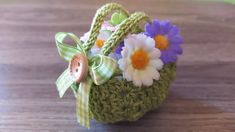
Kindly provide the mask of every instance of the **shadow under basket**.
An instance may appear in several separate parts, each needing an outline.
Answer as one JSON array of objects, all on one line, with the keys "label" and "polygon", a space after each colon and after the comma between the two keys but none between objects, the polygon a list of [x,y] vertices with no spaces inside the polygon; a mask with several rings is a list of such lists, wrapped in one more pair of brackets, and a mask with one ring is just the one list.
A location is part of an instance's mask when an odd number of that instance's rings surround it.
[{"label": "shadow under basket", "polygon": [[153,85],[149,87],[141,86],[143,87],[138,87],[134,86],[132,82],[128,82],[125,80],[120,78],[120,76],[116,76],[112,77],[109,81],[102,85],[93,85],[93,88],[91,89],[89,103],[89,107],[92,117],[99,122],[108,123],[113,123],[121,121],[135,121],[142,117],[145,113],[151,110],[155,109],[160,106],[165,99],[168,93],[168,90],[172,81],[174,80],[176,71],[176,63],[170,63],[163,66],[163,68],[160,72],[161,77],[159,81],[154,81]]}]

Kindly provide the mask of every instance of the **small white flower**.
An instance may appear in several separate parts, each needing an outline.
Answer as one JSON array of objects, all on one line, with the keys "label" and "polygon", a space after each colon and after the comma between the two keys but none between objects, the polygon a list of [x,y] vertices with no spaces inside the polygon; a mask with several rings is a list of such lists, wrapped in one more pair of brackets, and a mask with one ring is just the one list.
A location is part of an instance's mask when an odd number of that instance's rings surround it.
[{"label": "small white flower", "polygon": [[[105,30],[101,30],[94,45],[91,49],[91,54],[93,55],[99,53],[106,40],[110,37],[112,33],[110,32],[112,31]],[[88,39],[90,32],[85,33],[81,38],[80,37],[81,41],[86,42]]]},{"label": "small white flower", "polygon": [[114,32],[118,27],[119,26],[114,26],[107,21],[103,21],[105,22],[102,24],[101,30],[108,30],[112,32]]},{"label": "small white flower", "polygon": [[124,40],[124,46],[122,52],[121,51],[122,58],[118,61],[119,67],[123,72],[123,78],[124,78],[128,81],[133,81],[134,85],[137,86],[145,85],[146,86],[151,86],[153,83],[153,79],[155,80],[159,80],[160,76],[159,70],[163,68],[163,63],[159,57],[160,57],[161,53],[159,49],[155,48],[155,42],[152,38],[148,37],[143,34],[138,34],[136,35],[130,35],[125,39]]}]

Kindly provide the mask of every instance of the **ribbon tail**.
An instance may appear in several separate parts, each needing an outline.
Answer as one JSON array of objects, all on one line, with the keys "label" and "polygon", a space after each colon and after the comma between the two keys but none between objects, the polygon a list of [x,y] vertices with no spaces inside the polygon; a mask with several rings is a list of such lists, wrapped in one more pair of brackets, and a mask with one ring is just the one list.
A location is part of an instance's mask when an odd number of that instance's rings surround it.
[{"label": "ribbon tail", "polygon": [[89,77],[87,77],[84,81],[80,83],[77,95],[76,108],[77,121],[83,126],[87,128],[90,128],[90,121],[91,115],[90,117],[89,102],[89,96],[92,85],[92,83],[93,83],[91,78]]},{"label": "ribbon tail", "polygon": [[69,69],[66,69],[59,77],[56,81],[57,90],[58,90],[60,98],[62,98],[64,94],[67,90],[73,83],[72,78],[71,80]]}]

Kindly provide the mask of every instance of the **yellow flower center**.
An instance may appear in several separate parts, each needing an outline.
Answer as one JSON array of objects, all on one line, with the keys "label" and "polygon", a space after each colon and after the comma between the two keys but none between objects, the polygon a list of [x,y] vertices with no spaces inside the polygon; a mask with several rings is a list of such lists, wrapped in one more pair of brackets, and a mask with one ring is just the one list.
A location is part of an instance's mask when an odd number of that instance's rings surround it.
[{"label": "yellow flower center", "polygon": [[96,45],[99,49],[100,48],[104,45],[105,41],[100,39],[97,39],[96,41]]},{"label": "yellow flower center", "polygon": [[143,70],[147,65],[149,61],[149,57],[147,53],[148,52],[144,52],[146,51],[140,49],[140,50],[135,51],[133,55],[131,57],[131,61],[133,68],[140,70]]},{"label": "yellow flower center", "polygon": [[159,50],[164,50],[168,48],[168,40],[165,36],[161,35],[156,35],[158,36],[155,36],[154,40],[155,38],[155,47],[161,49]]}]

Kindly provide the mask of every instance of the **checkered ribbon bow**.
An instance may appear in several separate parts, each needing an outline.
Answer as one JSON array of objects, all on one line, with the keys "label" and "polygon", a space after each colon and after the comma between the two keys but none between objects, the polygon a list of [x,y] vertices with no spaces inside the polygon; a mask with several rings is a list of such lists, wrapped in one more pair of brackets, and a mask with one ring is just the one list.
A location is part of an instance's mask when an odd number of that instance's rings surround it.
[{"label": "checkered ribbon bow", "polygon": [[[97,85],[100,85],[104,83],[109,80],[114,73],[117,67],[117,62],[111,58],[110,57],[99,54],[96,55],[92,57],[87,57],[88,61],[89,73],[81,83],[80,81],[79,88],[77,91],[77,95],[76,112],[78,122],[82,125],[88,128],[90,127],[90,117],[91,119],[89,108],[89,95],[93,82]],[[58,49],[59,55],[67,61],[70,62],[74,55],[79,54],[77,53],[87,56],[85,51],[81,42],[75,35],[71,33],[60,32],[55,35],[56,45]],[[71,79],[71,75],[68,67],[59,77],[56,82],[57,88],[58,91],[61,98],[62,98],[67,89],[75,82]],[[77,45],[77,47],[73,47],[63,42],[66,37],[68,37],[74,41]]]}]

